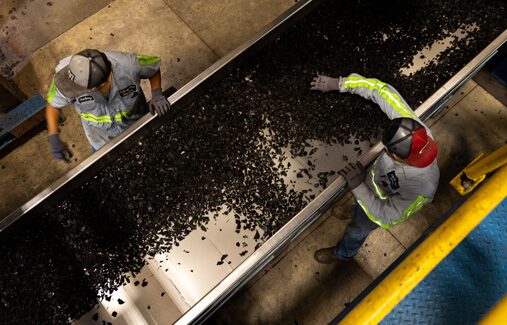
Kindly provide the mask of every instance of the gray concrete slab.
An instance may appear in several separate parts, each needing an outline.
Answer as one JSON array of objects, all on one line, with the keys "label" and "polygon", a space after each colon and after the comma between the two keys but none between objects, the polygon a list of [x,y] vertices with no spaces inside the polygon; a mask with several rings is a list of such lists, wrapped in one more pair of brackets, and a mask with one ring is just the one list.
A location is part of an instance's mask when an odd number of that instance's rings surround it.
[{"label": "gray concrete slab", "polygon": [[[473,78],[473,80],[483,87],[497,99],[505,105],[507,105],[507,90],[505,85],[496,77],[492,75],[488,69],[481,69]],[[507,45],[502,46],[507,49]]]},{"label": "gray concrete slab", "polygon": [[85,19],[110,4],[113,0],[97,0],[93,1],[79,0],[67,1],[69,0],[53,0],[49,1],[37,0],[10,0],[0,2],[0,27],[2,31],[2,38],[0,38],[0,51],[4,56],[0,62],[0,69],[3,75],[14,73],[17,69],[22,68],[27,61],[26,60],[32,53]]},{"label": "gray concrete slab", "polygon": [[222,57],[228,53],[248,39],[295,4],[295,0],[280,0],[274,1],[266,0],[254,1],[250,0],[234,1],[212,0],[208,1],[190,0],[164,0],[185,22],[210,48],[217,56]]},{"label": "gray concrete slab", "polygon": [[[309,263],[313,258],[313,252],[322,246],[330,246],[335,238],[343,233],[347,223],[328,216],[322,216],[325,220],[301,243],[276,264],[243,295],[237,298],[230,308],[221,314],[222,318],[218,318],[218,323],[229,324],[235,323],[240,324],[268,324],[301,322],[300,313],[312,315],[307,309],[314,310],[318,307],[317,302],[322,300],[322,295],[328,295],[329,302],[336,304],[344,299],[340,295],[340,299],[324,288],[336,285],[337,279],[343,277],[342,271],[331,265],[320,265],[316,263]],[[366,286],[371,280],[364,274],[360,278]],[[348,292],[354,288],[346,288]]]}]

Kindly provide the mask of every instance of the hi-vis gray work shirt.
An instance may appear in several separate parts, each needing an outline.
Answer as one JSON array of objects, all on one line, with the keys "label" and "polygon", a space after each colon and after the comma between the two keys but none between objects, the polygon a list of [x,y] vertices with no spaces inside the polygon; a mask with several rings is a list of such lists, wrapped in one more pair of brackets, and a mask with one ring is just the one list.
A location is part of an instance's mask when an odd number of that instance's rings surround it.
[{"label": "hi-vis gray work shirt", "polygon": [[[355,198],[368,216],[370,220],[382,227],[388,229],[406,220],[422,208],[425,203],[431,202],[437,189],[440,175],[436,159],[429,166],[422,168],[404,165],[391,158],[384,150],[368,171],[364,182],[352,191]],[[375,79],[365,78],[357,74],[352,74],[340,82],[340,92],[347,92],[358,95],[379,105],[383,112],[391,119],[403,117],[413,118],[425,126],[428,135],[433,138],[431,132],[416,116],[414,112],[398,92],[390,85]]]},{"label": "hi-vis gray work shirt", "polygon": [[[112,76],[109,95],[107,99],[98,91],[86,93],[76,98],[68,98],[59,91],[53,80],[47,96],[47,102],[56,108],[62,108],[73,103],[76,110],[81,117],[83,126],[87,137],[93,148],[98,149],[110,140],[125,130],[148,111],[145,97],[140,86],[141,79],[150,79],[160,68],[160,58],[152,56],[142,56],[130,53],[102,51],[111,62]],[[70,63],[71,55],[61,60],[56,68],[56,72]]]}]

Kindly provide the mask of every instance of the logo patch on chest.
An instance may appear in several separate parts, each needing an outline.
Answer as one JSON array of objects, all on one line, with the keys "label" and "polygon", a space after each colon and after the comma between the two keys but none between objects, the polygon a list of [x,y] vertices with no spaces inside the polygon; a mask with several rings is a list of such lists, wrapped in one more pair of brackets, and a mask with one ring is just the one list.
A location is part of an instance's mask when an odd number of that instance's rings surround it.
[{"label": "logo patch on chest", "polygon": [[387,175],[389,179],[391,188],[394,190],[399,189],[399,180],[395,173],[395,171],[391,171],[387,173]]},{"label": "logo patch on chest", "polygon": [[91,101],[95,101],[95,98],[94,97],[90,95],[85,95],[87,96],[82,96],[78,98],[78,102],[81,104],[85,102]]},{"label": "logo patch on chest", "polygon": [[126,97],[135,92],[137,88],[136,85],[130,85],[118,91],[121,97]]}]

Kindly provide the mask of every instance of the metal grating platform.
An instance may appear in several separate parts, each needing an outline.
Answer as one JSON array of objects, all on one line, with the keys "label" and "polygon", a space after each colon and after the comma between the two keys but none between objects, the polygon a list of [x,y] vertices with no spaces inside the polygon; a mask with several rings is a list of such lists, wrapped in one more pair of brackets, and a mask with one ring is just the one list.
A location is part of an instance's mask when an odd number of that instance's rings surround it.
[{"label": "metal grating platform", "polygon": [[504,199],[458,246],[383,319],[379,324],[475,324],[484,317],[487,313],[504,295],[507,291],[507,248],[505,242],[507,231],[507,199]]}]

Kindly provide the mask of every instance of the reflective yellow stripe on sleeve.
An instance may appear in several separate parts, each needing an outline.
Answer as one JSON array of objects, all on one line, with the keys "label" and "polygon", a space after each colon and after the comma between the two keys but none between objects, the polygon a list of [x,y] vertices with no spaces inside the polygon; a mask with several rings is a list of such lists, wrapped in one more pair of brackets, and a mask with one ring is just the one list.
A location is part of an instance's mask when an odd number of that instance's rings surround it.
[{"label": "reflective yellow stripe on sleeve", "polygon": [[348,77],[345,82],[344,85],[345,88],[352,88],[363,87],[367,88],[371,90],[378,90],[380,96],[386,100],[396,111],[400,113],[403,117],[416,118],[416,116],[409,110],[405,106],[397,94],[391,92],[386,86],[386,84],[377,80],[367,79],[362,78],[358,77]]},{"label": "reflective yellow stripe on sleeve", "polygon": [[137,57],[139,60],[140,64],[144,66],[145,65],[149,65],[154,63],[160,61],[160,58],[159,58],[155,56],[147,56],[137,55]]}]

